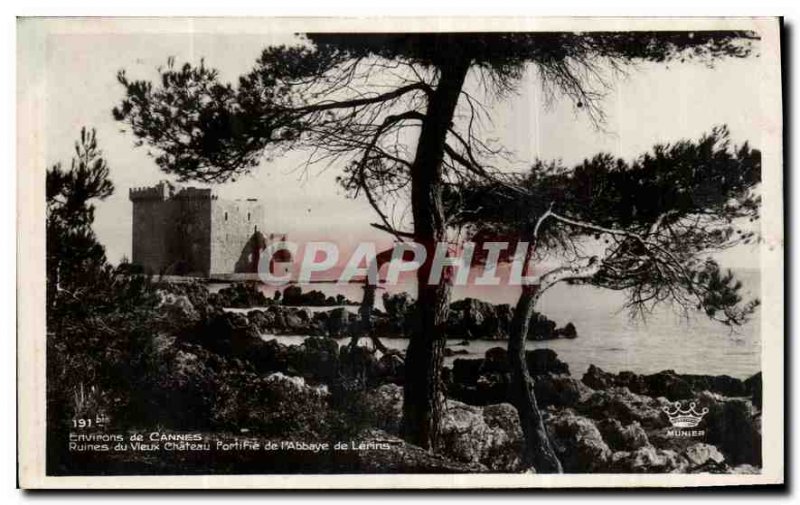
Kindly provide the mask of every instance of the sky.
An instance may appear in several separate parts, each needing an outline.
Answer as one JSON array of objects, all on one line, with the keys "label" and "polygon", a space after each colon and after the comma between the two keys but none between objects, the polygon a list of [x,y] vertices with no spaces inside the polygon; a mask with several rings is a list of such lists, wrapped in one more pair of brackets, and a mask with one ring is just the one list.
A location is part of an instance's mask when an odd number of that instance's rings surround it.
[{"label": "sky", "polygon": [[[719,61],[711,69],[700,63],[643,64],[630,69],[627,75],[613,77],[611,90],[601,103],[607,117],[602,129],[596,128],[582,111],[574,108],[568,100],[558,98],[547,104],[534,71],[526,73],[514,94],[489,104],[493,123],[485,132],[515,154],[507,169],[519,169],[535,159],[560,159],[569,165],[603,151],[629,160],[659,143],[698,137],[716,125],[727,124],[736,143],[747,141],[757,148],[769,121],[760,100],[759,58]],[[290,33],[275,34],[97,33],[92,34],[56,33],[48,35],[45,50],[47,167],[59,161],[68,166],[81,126],[96,127],[98,140],[108,162],[116,189],[115,194],[97,205],[95,231],[113,263],[131,253],[131,203],[128,199],[129,188],[152,185],[161,179],[173,179],[160,172],[145,147],[135,148],[133,136],[112,118],[111,110],[123,97],[123,89],[116,79],[117,72],[124,68],[130,78],[156,78],[156,68],[165,65],[168,57],[175,57],[177,63],[205,61],[207,66],[219,69],[222,81],[232,81],[251,68],[265,46],[296,41]],[[268,231],[286,233],[298,240],[333,239],[340,242],[361,239],[387,240],[385,235],[368,227],[377,218],[365,200],[347,200],[335,181],[339,167],[312,167],[310,173],[298,169],[309,153],[297,151],[258,166],[252,173],[228,184],[217,185],[215,189],[222,198],[258,198],[265,202]],[[728,266],[740,268],[758,266],[758,246],[741,246],[719,258]]]}]

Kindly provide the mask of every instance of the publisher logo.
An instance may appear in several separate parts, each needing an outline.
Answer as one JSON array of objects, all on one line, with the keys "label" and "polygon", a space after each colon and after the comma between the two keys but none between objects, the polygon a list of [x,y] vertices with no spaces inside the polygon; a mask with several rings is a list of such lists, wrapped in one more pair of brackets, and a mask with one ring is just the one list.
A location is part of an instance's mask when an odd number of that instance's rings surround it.
[{"label": "publisher logo", "polygon": [[667,435],[675,437],[697,437],[705,435],[705,430],[700,429],[696,429],[709,410],[708,408],[704,408],[700,411],[696,411],[696,402],[691,402],[688,409],[683,409],[681,403],[677,401],[673,404],[674,410],[667,406],[663,407],[663,410],[667,415],[672,428],[667,430]]}]

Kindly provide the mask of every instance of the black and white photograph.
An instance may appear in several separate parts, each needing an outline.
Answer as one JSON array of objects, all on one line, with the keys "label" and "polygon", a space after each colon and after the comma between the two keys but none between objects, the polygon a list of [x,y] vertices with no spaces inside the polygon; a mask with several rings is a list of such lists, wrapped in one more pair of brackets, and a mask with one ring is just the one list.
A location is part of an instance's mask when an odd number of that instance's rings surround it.
[{"label": "black and white photograph", "polygon": [[784,398],[783,185],[780,21],[776,18],[331,19],[327,18],[18,18],[18,234],[18,338],[21,486],[26,487],[193,487],[332,488],[724,486],[783,483]]}]

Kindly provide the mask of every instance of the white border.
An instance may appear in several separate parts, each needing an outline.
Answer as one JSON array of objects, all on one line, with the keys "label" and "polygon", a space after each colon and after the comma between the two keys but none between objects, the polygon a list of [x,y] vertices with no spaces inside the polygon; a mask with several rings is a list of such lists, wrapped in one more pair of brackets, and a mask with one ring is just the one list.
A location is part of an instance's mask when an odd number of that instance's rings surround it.
[{"label": "white border", "polygon": [[[640,19],[624,18],[489,18],[325,18],[170,19],[160,18],[27,20],[18,25],[17,126],[18,221],[21,232],[18,236],[18,294],[19,432],[20,484],[26,488],[278,488],[287,489],[415,488],[638,487],[664,487],[721,486],[778,483],[783,482],[783,257],[782,134],[778,27],[775,19],[722,18]],[[763,107],[777,121],[761,138],[764,195],[762,233],[766,243],[762,250],[762,324],[764,391],[763,441],[764,463],[761,475],[638,475],[618,474],[562,475],[475,474],[461,475],[302,475],[278,476],[48,477],[44,476],[44,334],[44,176],[43,139],[38,135],[44,118],[43,44],[45,33],[128,32],[218,32],[257,33],[273,31],[467,31],[506,30],[536,31],[579,30],[739,29],[756,29],[761,35],[764,66],[762,84]]]}]

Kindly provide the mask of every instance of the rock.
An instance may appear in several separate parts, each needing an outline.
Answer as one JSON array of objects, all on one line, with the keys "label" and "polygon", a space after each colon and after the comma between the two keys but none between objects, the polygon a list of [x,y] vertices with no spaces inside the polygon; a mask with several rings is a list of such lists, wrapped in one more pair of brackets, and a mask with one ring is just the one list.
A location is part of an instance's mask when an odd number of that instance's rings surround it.
[{"label": "rock", "polygon": [[453,377],[455,371],[447,374],[450,380],[446,383],[448,387],[448,396],[471,405],[479,406],[506,401],[508,396],[507,379],[507,374],[491,373],[482,375],[474,382],[466,384],[461,382],[457,382]]},{"label": "rock", "polygon": [[248,353],[247,358],[254,364],[255,368],[263,373],[275,371],[280,372],[287,372],[290,364],[289,359],[290,350],[288,346],[281,344],[276,339],[272,339],[268,341],[261,341],[258,343],[254,343],[252,351]]},{"label": "rock", "polygon": [[758,371],[758,373],[749,378],[744,381],[744,384],[748,394],[751,398],[753,405],[760,409],[762,408],[762,392],[763,388],[762,377],[762,373]]},{"label": "rock", "polygon": [[395,294],[384,293],[382,297],[384,307],[389,318],[396,320],[403,321],[408,313],[412,309],[414,302],[410,294],[404,292]]},{"label": "rock", "polygon": [[761,467],[762,461],[762,440],[757,419],[751,403],[747,400],[738,398],[726,398],[710,393],[701,393],[697,399],[698,406],[710,409],[703,419],[706,432],[706,441],[718,447],[725,456],[726,461],[732,465],[749,464]]},{"label": "rock", "polygon": [[468,355],[469,353],[468,351],[463,349],[455,350],[452,349],[448,347],[446,347],[443,352],[444,357],[450,357],[458,355]]},{"label": "rock", "polygon": [[485,352],[484,359],[481,368],[481,372],[497,372],[506,373],[510,371],[507,352],[506,348],[500,347],[492,347]]},{"label": "rock", "polygon": [[181,389],[201,381],[201,377],[209,374],[206,363],[196,354],[187,350],[181,349],[177,349],[171,357],[166,370],[162,371],[164,373],[162,383],[168,382],[170,386],[164,389]]},{"label": "rock", "polygon": [[470,385],[476,383],[480,375],[484,365],[484,360],[480,359],[466,359],[458,358],[453,361],[452,376],[453,382],[463,385]]},{"label": "rock", "polygon": [[556,323],[540,313],[534,312],[530,319],[527,339],[533,341],[551,340],[561,338],[567,338],[572,339],[577,338],[577,331],[573,323],[569,323],[563,328],[558,328]]},{"label": "rock", "polygon": [[602,472],[608,465],[612,452],[603,439],[602,435],[591,419],[577,415],[572,411],[568,409],[549,413],[545,417],[545,425],[557,456],[561,462],[565,472],[573,473]]},{"label": "rock", "polygon": [[650,375],[640,375],[625,371],[621,372],[617,375],[606,372],[591,364],[582,380],[586,385],[595,389],[606,389],[612,387],[624,387],[637,394],[655,397],[663,396],[670,400],[692,399],[694,392],[690,384],[671,370],[665,371]]},{"label": "rock", "polygon": [[671,370],[667,370],[649,375],[641,375],[626,371],[615,375],[604,371],[591,364],[589,368],[582,378],[582,382],[593,389],[606,389],[610,387],[626,387],[635,393],[655,397],[662,396],[672,401],[693,399],[700,391],[710,391],[727,396],[745,396],[749,393],[744,381],[724,375],[718,376],[679,374]]},{"label": "rock", "polygon": [[[448,391],[451,396],[472,405],[484,405],[511,401],[508,395],[510,372],[506,349],[499,347],[487,349],[484,359],[456,359],[453,364],[452,379]],[[567,365],[558,359],[556,353],[548,349],[537,349],[526,353],[529,371],[533,375],[537,398],[542,395],[542,406],[553,405],[562,406],[573,405],[583,395],[588,394],[586,387],[564,375],[569,373]]]},{"label": "rock", "polygon": [[438,454],[431,453],[419,447],[407,443],[401,439],[378,430],[369,430],[362,433],[355,442],[365,444],[387,444],[389,450],[372,450],[348,451],[348,456],[353,457],[357,460],[353,465],[359,473],[388,473],[399,474],[410,473],[414,474],[443,473],[475,473],[486,472],[487,468],[481,464],[458,462]]},{"label": "rock", "polygon": [[[460,338],[466,341],[478,339],[491,340],[504,340],[508,338],[513,314],[513,308],[507,304],[496,305],[473,298],[466,298],[450,304],[446,331],[449,338]],[[384,293],[383,302],[387,314],[388,324],[396,333],[408,335],[412,324],[414,301],[407,293],[392,294]],[[535,312],[531,319],[528,336],[529,340],[542,340],[562,337],[567,338],[577,338],[577,332],[572,322],[563,328],[556,328],[556,323]],[[377,320],[376,327],[382,327],[383,323]]]},{"label": "rock", "polygon": [[635,387],[628,386],[633,391],[650,396],[656,397],[661,396],[665,397],[670,400],[680,400],[693,398],[694,394],[694,390],[689,382],[684,379],[671,370],[667,370],[656,374],[640,377],[634,374],[630,374],[632,378],[627,381],[629,384],[634,385],[636,380],[641,378],[645,386]]},{"label": "rock", "polygon": [[138,378],[137,388],[146,399],[148,410],[134,415],[145,416],[146,421],[161,426],[196,426],[198,417],[207,416],[214,406],[215,400],[214,390],[218,382],[218,378],[223,371],[245,369],[244,365],[222,357],[198,345],[190,344],[168,335],[156,334],[150,338],[148,358],[151,362],[151,372]]},{"label": "rock", "polygon": [[376,365],[376,377],[385,380],[396,383],[401,383],[404,379],[404,361],[402,357],[396,354],[390,353],[381,356]]},{"label": "rock", "polygon": [[300,316],[297,311],[292,311],[284,314],[285,326],[286,331],[290,333],[297,334],[302,334],[307,327],[303,320]]},{"label": "rock", "polygon": [[329,392],[327,386],[310,386],[303,378],[291,376],[279,372],[264,376],[256,374],[244,373],[235,374],[225,380],[226,387],[225,394],[218,397],[213,408],[212,424],[218,429],[241,431],[242,428],[264,436],[300,437],[308,439],[316,439],[327,436],[327,427]]},{"label": "rock", "polygon": [[719,465],[723,463],[725,459],[723,455],[715,446],[704,443],[697,443],[687,448],[683,454],[693,468],[706,467],[710,464],[715,465]]},{"label": "rock", "polygon": [[211,314],[199,327],[196,333],[187,336],[187,341],[197,343],[209,350],[222,356],[244,360],[261,373],[266,373],[278,371],[287,372],[288,354],[288,348],[274,341],[266,342],[260,338],[266,319],[273,317],[264,313],[254,314],[250,317],[237,313],[232,313],[219,311]]},{"label": "rock", "polygon": [[[321,291],[314,289],[306,293],[303,293],[299,304],[311,307],[324,307],[332,305],[337,302],[333,298],[329,298]],[[286,302],[284,299],[284,305]]]},{"label": "rock", "polygon": [[524,448],[524,437],[517,410],[509,402],[484,406],[483,411],[484,421],[490,429],[494,430],[498,429],[505,434],[505,442],[489,448],[488,454],[482,459],[489,468],[496,471],[504,471],[508,472],[525,470],[522,455]]},{"label": "rock", "polygon": [[321,336],[327,334],[326,327],[326,316],[317,317],[312,315],[308,310],[291,307],[278,306],[271,307],[265,312],[274,314],[274,325],[273,332],[280,334],[301,335],[310,336]]},{"label": "rock", "polygon": [[532,341],[543,340],[548,340],[558,338],[556,331],[556,323],[545,316],[539,313],[534,312],[529,323],[527,339]]},{"label": "rock", "polygon": [[192,281],[190,282],[181,282],[177,283],[167,282],[159,282],[157,285],[158,292],[164,294],[168,293],[177,296],[182,296],[187,298],[189,302],[198,312],[202,313],[209,303],[209,299],[210,295],[207,284],[199,282]]},{"label": "rock", "polygon": [[557,330],[556,332],[557,336],[564,338],[570,339],[574,339],[578,337],[577,330],[572,322],[568,322],[566,326]]},{"label": "rock", "polygon": [[559,360],[555,351],[548,349],[535,349],[526,351],[526,360],[529,372],[533,377],[541,376],[551,374],[569,374],[569,368],[567,364]]},{"label": "rock", "polygon": [[253,391],[255,397],[247,400],[262,404],[260,416],[259,410],[255,410],[250,414],[254,424],[269,426],[268,431],[274,433],[321,433],[325,428],[325,415],[329,393],[327,386],[311,386],[301,377],[289,376],[277,371],[263,379],[263,386]]},{"label": "rock", "polygon": [[505,402],[509,401],[509,375],[497,372],[493,372],[483,374],[479,377],[475,385],[475,396],[472,402],[467,402],[476,405],[485,405]]},{"label": "rock", "polygon": [[285,331],[288,327],[286,317],[286,312],[283,307],[279,306],[272,306],[267,308],[265,312],[265,317],[271,317],[272,325],[273,323],[272,331],[276,333],[281,333]]},{"label": "rock", "polygon": [[443,452],[457,461],[483,464],[493,471],[514,472],[522,469],[521,452],[523,441],[518,417],[514,408],[509,405],[492,409],[489,415],[492,425],[487,424],[487,420],[481,407],[471,406],[457,401],[449,400],[442,418],[442,425],[440,434]]},{"label": "rock", "polygon": [[679,377],[688,383],[694,392],[709,391],[729,397],[738,397],[749,396],[750,392],[745,381],[725,375],[716,376],[681,374]]},{"label": "rock", "polygon": [[[503,340],[508,339],[514,310],[507,304],[496,305],[472,298],[466,298],[451,304],[448,319],[447,331],[451,338],[457,338],[493,340]],[[534,313],[531,318],[527,338],[531,340],[548,340],[562,337],[567,338],[577,338],[577,332],[573,324],[569,323],[563,328],[557,328],[555,323],[542,314]]]},{"label": "rock", "polygon": [[280,389],[288,396],[294,393],[303,394],[307,393],[322,396],[326,396],[328,393],[327,386],[308,386],[302,377],[288,376],[280,372],[276,372],[266,377],[264,381],[268,386]]},{"label": "rock", "polygon": [[362,380],[380,377],[378,366],[378,362],[374,354],[367,347],[346,345],[341,347],[339,352],[340,372],[352,377]]},{"label": "rock", "polygon": [[268,333],[274,331],[275,321],[274,315],[260,310],[252,310],[247,313],[248,321],[261,333]]},{"label": "rock", "polygon": [[571,407],[577,404],[581,397],[589,394],[588,389],[585,385],[571,377],[561,377],[555,376],[543,375],[537,377],[534,381],[534,390],[537,401],[540,407],[545,408],[549,406],[560,407]]},{"label": "rock", "polygon": [[603,390],[614,386],[614,382],[615,378],[614,375],[606,372],[592,364],[590,364],[588,369],[581,379],[584,384],[593,389],[598,390]]},{"label": "rock", "polygon": [[681,473],[685,471],[688,466],[688,462],[674,451],[658,449],[650,445],[646,445],[634,451],[622,451],[614,453],[610,460],[609,470],[622,473],[670,473],[674,472]]},{"label": "rock", "polygon": [[301,286],[289,286],[283,291],[282,304],[285,306],[313,306],[317,307],[324,306],[330,306],[336,302],[332,298],[329,302],[325,294],[317,290],[313,290],[306,292],[302,292]]},{"label": "rock", "polygon": [[494,313],[497,326],[497,330],[496,334],[498,338],[506,338],[510,330],[511,324],[513,317],[513,308],[508,304],[499,304],[494,306]]},{"label": "rock", "polygon": [[311,290],[307,292],[303,292],[301,286],[293,285],[285,288],[281,297],[281,303],[285,306],[297,306],[320,307],[340,305],[354,305],[357,303],[347,300],[343,295],[337,295],[337,297],[327,296],[322,292],[317,290]]},{"label": "rock", "polygon": [[481,339],[494,340],[507,338],[511,319],[511,311],[509,305],[499,306],[473,298],[467,298],[451,303],[448,319],[447,334],[455,338],[462,337],[469,339]]},{"label": "rock", "polygon": [[370,394],[369,399],[371,409],[375,416],[377,427],[389,433],[396,434],[400,434],[402,420],[403,392],[403,388],[395,384],[385,384],[377,388]]},{"label": "rock", "polygon": [[242,314],[226,312],[214,312],[202,325],[198,332],[193,338],[212,351],[225,355],[246,356],[254,342],[260,341],[260,334],[257,328],[251,324],[248,318]]},{"label": "rock", "polygon": [[201,314],[197,311],[187,295],[181,294],[174,294],[160,289],[157,293],[160,299],[157,308],[166,318],[170,325],[178,329],[181,329],[192,326],[200,322],[201,318]]},{"label": "rock", "polygon": [[300,286],[292,285],[285,288],[282,295],[281,300],[282,305],[297,305],[302,295],[302,289]]},{"label": "rock", "polygon": [[509,437],[509,444],[502,446],[486,459],[494,462],[487,465],[491,468],[503,471],[524,471],[528,473],[535,473],[534,468],[526,468],[522,458],[522,451],[524,451],[524,437],[517,411],[511,404],[507,403],[488,405],[483,408],[483,417],[486,424],[492,429],[499,428]]},{"label": "rock", "polygon": [[402,337],[410,335],[411,333],[415,316],[414,301],[408,293],[402,293],[394,294],[384,293],[382,298],[386,314],[376,318],[373,322],[373,328],[383,336],[393,336]]},{"label": "rock", "polygon": [[597,420],[616,419],[626,425],[636,421],[644,428],[648,430],[664,428],[670,426],[667,416],[662,409],[670,404],[665,398],[653,398],[632,393],[628,388],[610,388],[606,390],[596,390],[578,404],[575,409],[583,415]]},{"label": "rock", "polygon": [[624,426],[618,419],[605,419],[596,424],[606,442],[610,448],[616,451],[634,451],[645,446],[650,445],[647,435],[639,423],[635,421],[631,424]]},{"label": "rock", "polygon": [[[455,359],[448,390],[450,396],[466,403],[480,406],[508,401],[508,383],[509,379],[507,362],[497,359],[488,360],[482,359]],[[487,356],[505,356],[503,348],[494,348],[487,351]]]},{"label": "rock", "polygon": [[748,464],[739,465],[734,467],[730,469],[730,474],[753,475],[757,475],[761,473],[761,469]]},{"label": "rock", "polygon": [[309,378],[314,378],[324,381],[334,380],[338,375],[340,370],[339,353],[339,345],[336,340],[324,337],[309,337],[299,346],[291,346],[289,356],[289,363],[292,368],[303,376]]},{"label": "rock", "polygon": [[[522,470],[521,451],[523,442],[521,429],[516,409],[508,404],[493,405],[483,408],[469,405],[453,400],[447,400],[442,418],[441,437],[441,451],[444,456],[461,463],[486,467],[494,471],[513,472]],[[395,384],[386,384],[375,389],[369,396],[370,407],[375,413],[378,427],[394,434],[399,433],[402,417],[403,389]]]},{"label": "rock", "polygon": [[494,404],[483,407],[483,417],[488,426],[493,427],[498,427],[504,430],[512,437],[521,438],[523,434],[520,424],[518,412],[515,407],[508,403]]},{"label": "rock", "polygon": [[[533,377],[554,374],[569,374],[569,368],[567,364],[559,360],[556,353],[549,349],[536,349],[526,351],[526,360],[529,372]],[[498,347],[494,347],[486,350],[484,361],[481,368],[482,372],[501,372],[505,373],[510,371],[507,352],[506,348]]]},{"label": "rock", "polygon": [[448,336],[463,336],[469,339],[478,339],[485,338],[491,328],[483,329],[489,319],[494,316],[493,305],[473,298],[467,298],[450,304],[450,309],[448,313],[447,330]]},{"label": "rock", "polygon": [[270,304],[271,300],[267,298],[260,290],[258,284],[253,282],[246,282],[242,283],[235,283],[227,287],[221,289],[215,294],[214,303],[221,307],[230,308],[241,308],[262,307]]},{"label": "rock", "polygon": [[325,329],[328,336],[333,338],[342,336],[346,334],[349,326],[349,312],[344,308],[337,308],[327,313],[327,318],[325,322]]}]

